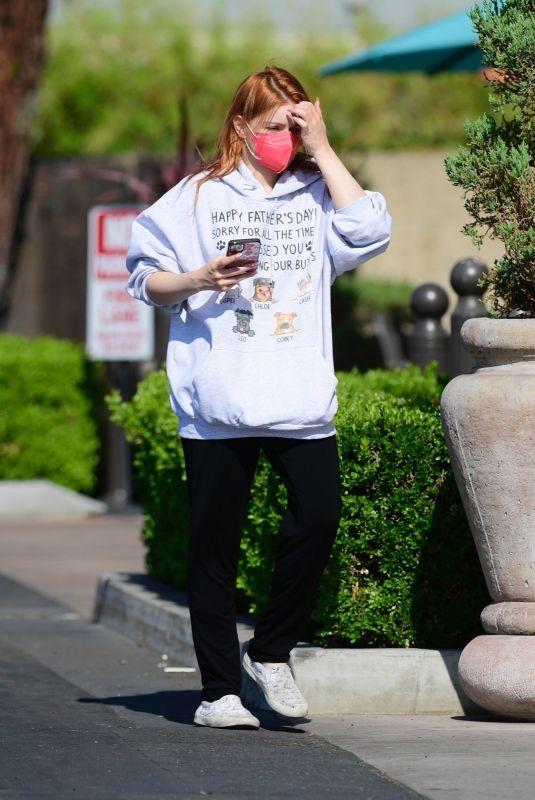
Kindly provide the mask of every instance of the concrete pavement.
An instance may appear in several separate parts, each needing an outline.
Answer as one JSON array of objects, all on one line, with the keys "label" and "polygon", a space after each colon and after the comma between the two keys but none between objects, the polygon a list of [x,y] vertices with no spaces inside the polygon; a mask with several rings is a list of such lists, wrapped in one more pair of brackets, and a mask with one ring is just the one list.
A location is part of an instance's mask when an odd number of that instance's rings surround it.
[{"label": "concrete pavement", "polygon": [[92,514],[103,514],[108,510],[105,503],[78,493],[47,480],[1,480],[0,485],[0,519],[34,519],[70,517],[82,517]]},{"label": "concrete pavement", "polygon": [[135,573],[144,573],[144,549],[141,539],[142,516],[138,514],[130,515],[98,515],[76,518],[64,515],[55,519],[34,519],[0,520],[0,571],[52,597],[75,610],[86,619],[91,619],[92,615],[98,576],[110,568]]},{"label": "concrete pavement", "polygon": [[63,606],[17,582],[0,575],[0,797],[16,800],[65,800],[74,796],[82,800],[158,800],[162,798],[189,800],[203,795],[218,798],[323,798],[409,800],[417,795],[301,725],[288,726],[269,714],[262,715],[261,731],[223,730],[193,727],[192,716],[198,700],[198,674],[165,672],[158,654],[99,625],[91,624]]},{"label": "concrete pavement", "polygon": [[82,520],[0,524],[0,573],[7,577],[0,581],[1,699],[0,796],[8,798],[80,798],[225,797],[288,797],[301,794],[316,797],[391,799],[418,795],[439,800],[497,800],[512,795],[517,800],[533,798],[535,724],[456,716],[317,715],[308,726],[282,726],[269,714],[264,715],[261,732],[204,730],[191,726],[191,716],[197,700],[198,674],[163,672],[172,663],[147,647],[140,647],[120,634],[89,622],[98,574],[107,571],[137,572],[142,568],[142,547],[139,541],[140,516],[95,516]]}]

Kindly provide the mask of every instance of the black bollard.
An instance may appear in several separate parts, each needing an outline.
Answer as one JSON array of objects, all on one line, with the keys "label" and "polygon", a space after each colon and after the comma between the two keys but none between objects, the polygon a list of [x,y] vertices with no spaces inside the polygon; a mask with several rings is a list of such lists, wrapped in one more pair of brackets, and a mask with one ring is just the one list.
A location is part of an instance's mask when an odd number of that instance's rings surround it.
[{"label": "black bollard", "polygon": [[487,266],[481,260],[473,258],[464,258],[457,262],[452,269],[450,280],[452,287],[459,296],[459,300],[451,315],[451,332],[449,350],[449,366],[448,373],[451,378],[461,374],[469,373],[474,365],[474,361],[463,345],[460,333],[462,326],[467,319],[487,316],[487,310],[481,298],[484,290],[478,285],[481,278],[487,271]]},{"label": "black bollard", "polygon": [[[131,450],[121,427],[111,422],[107,414],[104,432],[105,448],[105,483],[106,489],[104,498],[108,505],[109,510],[113,512],[121,512],[128,511],[132,503],[132,485]],[[118,390],[123,400],[130,400],[136,390],[138,362],[114,361],[108,361],[106,365],[108,388]]]},{"label": "black bollard", "polygon": [[412,293],[411,302],[411,309],[416,319],[408,338],[409,361],[423,368],[433,361],[437,362],[439,372],[446,373],[448,369],[448,335],[441,325],[441,318],[447,310],[449,303],[447,293],[439,284],[429,283],[420,286]]}]

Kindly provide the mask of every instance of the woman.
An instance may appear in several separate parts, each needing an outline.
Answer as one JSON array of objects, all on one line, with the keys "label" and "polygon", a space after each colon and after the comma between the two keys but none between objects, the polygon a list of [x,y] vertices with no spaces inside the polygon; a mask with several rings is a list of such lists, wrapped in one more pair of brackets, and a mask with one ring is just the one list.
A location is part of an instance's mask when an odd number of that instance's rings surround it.
[{"label": "woman", "polygon": [[[289,717],[305,717],[308,708],[286,663],[313,605],[314,594],[336,534],[340,511],[339,471],[333,417],[337,409],[331,339],[330,286],[337,275],[386,250],[391,223],[382,195],[362,189],[330,147],[318,99],[313,104],[296,78],[284,70],[271,66],[246,78],[236,91],[221,134],[217,158],[172,189],[135,220],[127,263],[131,276],[127,289],[133,296],[172,312],[167,364],[172,406],[178,417],[186,464],[190,507],[189,596],[194,643],[203,685],[201,703],[193,719],[199,725],[259,727],[259,720],[240,704],[240,654],[234,616],[234,593],[241,532],[246,515],[249,492],[259,455],[263,452],[288,489],[288,505],[282,521],[271,595],[243,657],[243,669],[261,688],[272,710]],[[229,242],[246,239],[255,241],[229,246]]]}]

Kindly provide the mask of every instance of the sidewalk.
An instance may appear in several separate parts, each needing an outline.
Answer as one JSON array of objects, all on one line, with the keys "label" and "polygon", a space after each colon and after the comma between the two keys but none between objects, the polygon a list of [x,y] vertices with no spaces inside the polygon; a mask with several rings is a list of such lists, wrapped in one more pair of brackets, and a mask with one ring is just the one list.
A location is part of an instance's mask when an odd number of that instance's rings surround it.
[{"label": "sidewalk", "polygon": [[264,715],[261,732],[207,730],[191,726],[191,716],[197,700],[198,674],[164,672],[165,661],[160,655],[90,621],[98,575],[105,571],[143,572],[143,550],[139,538],[141,517],[114,515],[81,519],[0,523],[0,573],[7,577],[0,581],[0,662],[3,723],[0,730],[0,795],[15,798],[63,798],[75,794],[80,798],[191,798],[209,794],[215,797],[325,797],[400,800],[411,797],[464,800],[499,800],[512,795],[517,800],[533,798],[535,724],[444,716],[337,715],[315,717],[309,725],[283,726],[270,715]]},{"label": "sidewalk", "polygon": [[141,538],[142,515],[117,515],[99,515],[77,518],[67,516],[55,519],[32,520],[0,520],[0,572],[18,580],[73,609],[86,619],[92,618],[97,579],[99,574],[111,569],[125,572],[144,573],[144,549]]}]

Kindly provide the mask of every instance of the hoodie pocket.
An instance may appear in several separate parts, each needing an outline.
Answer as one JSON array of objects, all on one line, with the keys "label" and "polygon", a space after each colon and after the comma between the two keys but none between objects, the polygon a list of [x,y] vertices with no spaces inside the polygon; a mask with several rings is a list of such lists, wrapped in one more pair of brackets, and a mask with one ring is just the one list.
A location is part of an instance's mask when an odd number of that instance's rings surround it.
[{"label": "hoodie pocket", "polygon": [[336,394],[336,379],[319,350],[313,347],[287,349],[283,352],[275,351],[253,351],[245,353],[232,350],[212,350],[202,371],[193,379],[193,407],[197,416],[209,423],[255,428],[297,429],[305,427],[322,425],[331,421],[337,409]]}]

